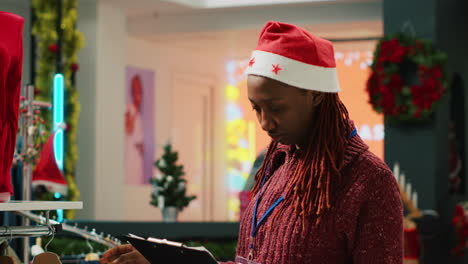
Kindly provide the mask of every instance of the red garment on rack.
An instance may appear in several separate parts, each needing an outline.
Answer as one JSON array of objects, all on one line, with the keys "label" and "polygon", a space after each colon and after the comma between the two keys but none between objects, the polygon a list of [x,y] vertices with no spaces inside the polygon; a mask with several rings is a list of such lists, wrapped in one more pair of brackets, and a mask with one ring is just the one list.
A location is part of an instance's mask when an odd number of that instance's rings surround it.
[{"label": "red garment on rack", "polygon": [[0,202],[8,201],[13,191],[10,172],[16,143],[16,137],[18,125],[18,118],[21,84],[23,50],[22,35],[24,19],[17,15],[0,11]]}]

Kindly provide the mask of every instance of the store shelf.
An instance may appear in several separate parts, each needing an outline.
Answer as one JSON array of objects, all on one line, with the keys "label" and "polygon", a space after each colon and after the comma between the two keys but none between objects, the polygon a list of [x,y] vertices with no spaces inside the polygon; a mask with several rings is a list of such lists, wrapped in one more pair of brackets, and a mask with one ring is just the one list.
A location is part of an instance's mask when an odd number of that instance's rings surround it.
[{"label": "store shelf", "polygon": [[73,209],[83,209],[83,202],[79,201],[70,202],[68,201],[10,201],[5,203],[0,203],[0,211],[29,211],[42,210]]}]

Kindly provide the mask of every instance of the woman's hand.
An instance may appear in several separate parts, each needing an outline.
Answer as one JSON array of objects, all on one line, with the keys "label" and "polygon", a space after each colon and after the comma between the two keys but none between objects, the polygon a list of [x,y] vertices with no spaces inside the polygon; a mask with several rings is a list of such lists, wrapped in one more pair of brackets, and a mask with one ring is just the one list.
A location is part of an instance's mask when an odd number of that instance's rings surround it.
[{"label": "woman's hand", "polygon": [[152,264],[146,260],[131,244],[127,244],[115,247],[106,251],[100,261],[103,264],[108,264],[106,263],[113,264]]}]

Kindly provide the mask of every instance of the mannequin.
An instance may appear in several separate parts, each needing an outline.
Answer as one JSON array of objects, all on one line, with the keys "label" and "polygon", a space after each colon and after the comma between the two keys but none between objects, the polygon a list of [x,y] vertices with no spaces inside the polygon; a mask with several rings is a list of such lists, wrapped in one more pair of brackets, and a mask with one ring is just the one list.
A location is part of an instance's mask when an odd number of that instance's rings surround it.
[{"label": "mannequin", "polygon": [[13,192],[10,172],[16,141],[16,134],[17,132],[22,70],[23,49],[22,40],[22,34],[24,19],[17,15],[0,11],[0,49],[0,150],[0,188],[0,202],[4,202],[9,201]]}]

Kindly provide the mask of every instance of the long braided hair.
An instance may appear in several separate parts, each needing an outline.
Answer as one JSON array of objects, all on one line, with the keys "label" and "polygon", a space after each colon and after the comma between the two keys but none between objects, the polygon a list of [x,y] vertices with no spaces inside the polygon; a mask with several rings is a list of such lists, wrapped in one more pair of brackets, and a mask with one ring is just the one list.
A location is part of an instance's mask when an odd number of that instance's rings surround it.
[{"label": "long braided hair", "polygon": [[[348,121],[349,117],[347,109],[335,93],[325,93],[321,102],[315,107],[313,115],[312,124],[307,128],[310,133],[307,147],[302,153],[295,170],[291,175],[290,183],[290,187],[286,195],[291,199],[296,212],[303,216],[303,221],[308,216],[316,216],[316,224],[318,224],[323,213],[331,207],[330,198],[330,194],[341,180],[339,169],[340,170],[344,160],[346,144],[346,139],[349,135],[351,131]],[[260,188],[263,176],[266,170],[274,152],[277,148],[278,142],[272,141],[269,146],[265,157],[265,161],[257,172],[255,179],[255,184],[252,190],[253,194],[257,194]]]}]

